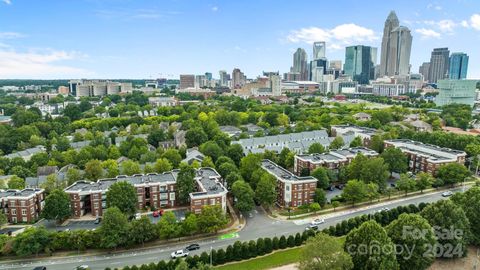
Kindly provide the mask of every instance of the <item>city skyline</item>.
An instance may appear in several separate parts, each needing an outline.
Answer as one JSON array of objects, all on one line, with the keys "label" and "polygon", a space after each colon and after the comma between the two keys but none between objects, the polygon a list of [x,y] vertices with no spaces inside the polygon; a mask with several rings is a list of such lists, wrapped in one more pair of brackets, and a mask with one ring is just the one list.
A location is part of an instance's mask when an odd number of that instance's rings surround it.
[{"label": "city skyline", "polygon": [[[475,1],[467,1],[452,4],[447,1],[428,2],[400,1],[386,4],[379,1],[374,2],[375,10],[353,1],[342,3],[315,3],[308,1],[299,2],[297,13],[307,14],[317,7],[327,8],[320,18],[313,16],[293,16],[286,20],[278,19],[289,14],[291,10],[272,1],[238,3],[201,1],[196,2],[174,1],[155,3],[148,1],[113,0],[103,1],[90,0],[70,2],[66,5],[59,1],[40,2],[14,0],[0,2],[0,79],[16,78],[35,79],[78,78],[159,78],[179,79],[179,74],[203,74],[210,71],[217,78],[219,70],[232,70],[239,67],[249,78],[254,78],[264,70],[278,70],[282,73],[288,72],[292,64],[292,55],[299,48],[303,48],[307,53],[308,62],[313,59],[312,45],[316,41],[325,41],[327,59],[344,61],[345,48],[349,46],[362,45],[381,48],[382,34],[385,20],[392,9],[396,12],[400,24],[409,28],[413,37],[410,60],[412,73],[416,73],[421,63],[430,61],[430,54],[434,48],[448,47],[450,52],[464,52],[470,57],[467,78],[480,78],[480,66],[474,66],[480,59],[480,52],[474,48],[480,40],[480,13],[475,14]],[[337,16],[352,8],[357,11],[347,16]],[[255,24],[255,18],[262,18],[262,25]],[[252,4],[256,6],[255,10],[250,9]],[[82,24],[77,22],[83,18]],[[376,58],[380,59],[380,51]]]}]

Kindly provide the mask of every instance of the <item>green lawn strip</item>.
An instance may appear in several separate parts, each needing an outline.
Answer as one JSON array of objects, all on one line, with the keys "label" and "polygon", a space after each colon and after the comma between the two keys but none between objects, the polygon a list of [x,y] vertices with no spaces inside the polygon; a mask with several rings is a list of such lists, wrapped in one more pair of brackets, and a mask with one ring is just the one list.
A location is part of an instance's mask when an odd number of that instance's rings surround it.
[{"label": "green lawn strip", "polygon": [[255,258],[245,261],[236,263],[232,263],[216,267],[214,269],[227,270],[246,270],[244,269],[253,270],[257,270],[268,269],[298,262],[300,253],[301,251],[301,247],[297,247],[289,249],[277,251],[271,254],[260,257]]}]

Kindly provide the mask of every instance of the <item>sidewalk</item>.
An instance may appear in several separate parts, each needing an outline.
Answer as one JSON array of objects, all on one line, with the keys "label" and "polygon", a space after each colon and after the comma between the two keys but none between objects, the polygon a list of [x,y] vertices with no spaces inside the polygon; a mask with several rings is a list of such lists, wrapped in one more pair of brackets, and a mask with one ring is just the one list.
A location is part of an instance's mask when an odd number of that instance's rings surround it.
[{"label": "sidewalk", "polygon": [[[402,194],[389,197],[384,197],[372,202],[365,202],[357,203],[354,207],[350,205],[341,206],[336,208],[335,211],[331,208],[323,210],[317,211],[316,213],[310,212],[297,215],[291,215],[290,217],[279,214],[277,210],[271,212],[276,216],[268,215],[271,219],[278,220],[295,220],[305,218],[313,218],[324,217],[322,218],[337,216],[339,215],[328,215],[334,213],[342,213],[347,212],[347,214],[356,211],[367,210],[373,207],[377,207],[390,204],[395,203],[428,195],[442,193],[446,191],[458,188],[462,188],[462,186],[457,186],[453,188],[436,189],[434,188],[424,190],[422,194],[420,191],[410,193],[406,196]],[[474,185],[475,182],[466,182],[465,187],[469,186]]]}]

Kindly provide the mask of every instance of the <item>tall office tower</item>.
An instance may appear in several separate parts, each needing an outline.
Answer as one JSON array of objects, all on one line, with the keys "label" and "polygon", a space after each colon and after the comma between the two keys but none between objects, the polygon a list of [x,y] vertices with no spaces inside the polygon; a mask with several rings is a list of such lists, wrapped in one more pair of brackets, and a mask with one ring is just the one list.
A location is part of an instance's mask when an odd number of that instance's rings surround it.
[{"label": "tall office tower", "polygon": [[342,69],[342,61],[340,60],[332,60],[329,62],[329,66],[331,69],[340,70]]},{"label": "tall office tower", "polygon": [[467,54],[459,52],[455,53],[452,53],[449,60],[449,78],[452,79],[465,79],[467,75],[468,63],[469,58]]},{"label": "tall office tower", "polygon": [[320,82],[324,81],[323,80],[323,75],[325,75],[327,70],[327,62],[326,58],[320,58],[322,59],[317,59],[310,62],[310,72],[309,77],[311,81]]},{"label": "tall office tower", "polygon": [[300,48],[299,47],[295,53],[294,52],[293,59],[293,66],[291,70],[292,73],[299,73],[300,75],[300,80],[308,80],[307,56],[307,54],[304,49]]},{"label": "tall office tower", "polygon": [[437,81],[445,78],[448,76],[449,64],[449,52],[448,48],[434,48],[434,49],[431,54],[429,73],[429,82],[432,83],[437,83]]},{"label": "tall office tower", "polygon": [[228,86],[228,82],[229,80],[227,72],[224,70],[220,70],[219,73],[219,80],[220,86]]},{"label": "tall office tower", "polygon": [[244,86],[246,81],[246,78],[243,72],[241,72],[241,70],[237,68],[235,68],[232,73],[232,88],[240,88]]},{"label": "tall office tower", "polygon": [[281,96],[282,92],[281,91],[281,77],[277,74],[272,74],[269,78],[270,83],[270,87],[272,91],[272,95],[275,96]]},{"label": "tall office tower", "polygon": [[372,53],[372,48],[375,53],[376,49],[369,46],[358,45],[356,46],[352,46],[346,47],[345,59],[344,70],[344,74],[350,76],[352,80],[356,81],[361,84],[368,84],[369,80],[373,80],[375,71],[374,66],[375,66],[373,61],[375,57]]},{"label": "tall office tower", "polygon": [[195,87],[195,75],[187,74],[181,74],[180,77],[180,84],[179,88],[182,89],[191,88]]},{"label": "tall office tower", "polygon": [[206,72],[205,75],[206,80],[211,81],[212,79],[212,73],[208,72]]},{"label": "tall office tower", "polygon": [[412,36],[409,29],[406,27],[399,25],[399,21],[394,11],[391,11],[385,22],[382,40],[380,67],[380,76],[408,75],[410,66],[409,62],[412,42]]},{"label": "tall office tower", "polygon": [[206,82],[206,76],[204,75],[196,75],[195,78],[195,88],[201,88],[206,86],[207,85]]},{"label": "tall office tower", "polygon": [[314,42],[313,47],[313,60],[322,59],[326,57],[326,43],[322,41],[320,42]]},{"label": "tall office tower", "polygon": [[423,75],[425,81],[428,82],[429,76],[429,74],[430,62],[424,62],[419,68],[419,73]]}]

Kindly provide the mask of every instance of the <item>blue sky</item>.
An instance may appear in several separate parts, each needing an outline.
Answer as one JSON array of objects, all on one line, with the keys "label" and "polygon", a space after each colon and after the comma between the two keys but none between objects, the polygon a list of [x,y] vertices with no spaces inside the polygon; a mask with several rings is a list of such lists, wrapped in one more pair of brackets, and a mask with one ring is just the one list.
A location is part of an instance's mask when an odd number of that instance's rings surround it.
[{"label": "blue sky", "polygon": [[283,1],[259,0],[253,1],[149,0],[0,0],[0,78],[154,78],[158,77],[177,78],[180,73],[202,74],[211,71],[217,78],[220,68],[230,72],[237,66],[250,77],[256,77],[262,70],[287,72],[292,63],[292,54],[297,47],[305,48],[310,57],[312,40],[327,40],[327,59],[344,61],[344,46],[361,44],[380,47],[381,38],[384,22],[390,10],[395,10],[402,24],[410,28],[413,36],[411,63],[413,72],[418,72],[418,66],[425,61],[429,61],[431,50],[436,47],[449,47],[451,51],[464,51],[470,56],[468,78],[480,78],[480,2],[473,0],[428,1],[327,1],[309,0]]}]

